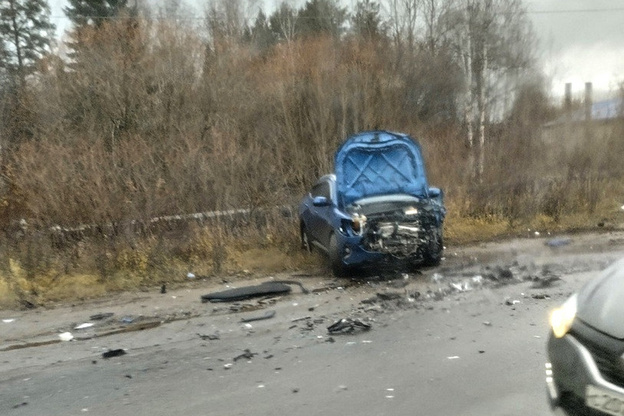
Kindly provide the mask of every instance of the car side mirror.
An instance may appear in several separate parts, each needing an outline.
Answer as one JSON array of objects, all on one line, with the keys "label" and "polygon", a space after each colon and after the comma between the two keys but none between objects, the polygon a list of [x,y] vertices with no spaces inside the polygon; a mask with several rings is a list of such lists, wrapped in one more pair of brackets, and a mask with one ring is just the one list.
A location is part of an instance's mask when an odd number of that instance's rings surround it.
[{"label": "car side mirror", "polygon": [[323,196],[317,196],[313,198],[313,205],[317,207],[323,207],[331,205],[330,201],[325,197]]},{"label": "car side mirror", "polygon": [[442,192],[440,188],[434,187],[430,187],[428,191],[430,199],[431,198],[439,198],[442,194]]}]

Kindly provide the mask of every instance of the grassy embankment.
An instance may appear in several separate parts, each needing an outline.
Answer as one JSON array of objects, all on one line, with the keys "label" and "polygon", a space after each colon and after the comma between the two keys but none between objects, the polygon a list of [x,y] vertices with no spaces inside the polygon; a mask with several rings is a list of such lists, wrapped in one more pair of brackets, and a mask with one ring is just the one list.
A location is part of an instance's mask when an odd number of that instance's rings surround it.
[{"label": "grassy embankment", "polygon": [[[544,141],[542,125],[560,113],[537,84],[515,85],[515,94],[506,99],[514,104],[504,119],[485,122],[484,169],[479,179],[473,176],[474,151],[469,148],[460,108],[465,92],[459,66],[449,52],[430,57],[424,49],[398,53],[389,40],[370,41],[322,38],[280,43],[264,53],[227,39],[207,46],[203,37],[162,20],[147,28],[140,21],[130,30],[122,22],[111,22],[86,37],[81,63],[70,70],[53,58],[22,94],[1,135],[12,138],[3,152],[0,203],[0,304],[12,306],[42,305],[57,300],[86,299],[121,291],[185,283],[188,272],[214,279],[324,267],[317,259],[300,252],[296,217],[257,214],[265,207],[296,203],[319,175],[331,171],[333,152],[348,133],[380,127],[409,133],[422,142],[431,184],[444,188],[447,202],[446,245],[451,246],[511,236],[525,236],[529,230],[555,233],[573,230],[604,229],[619,223],[620,195],[624,195],[622,123],[595,131],[587,125],[584,139],[574,144],[565,133]],[[149,223],[158,216],[248,207],[255,214],[233,222]],[[65,234],[54,231],[56,226],[69,228],[91,223],[90,229]]]}]

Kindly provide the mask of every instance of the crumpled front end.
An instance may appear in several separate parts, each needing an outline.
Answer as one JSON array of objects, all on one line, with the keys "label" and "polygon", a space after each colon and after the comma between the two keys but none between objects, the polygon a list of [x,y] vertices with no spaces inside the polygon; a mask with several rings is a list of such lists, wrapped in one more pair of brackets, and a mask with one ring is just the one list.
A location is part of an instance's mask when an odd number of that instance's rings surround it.
[{"label": "crumpled front end", "polygon": [[397,258],[404,258],[418,256],[420,251],[424,247],[428,246],[429,233],[424,228],[421,220],[409,221],[386,221],[371,222],[366,229],[362,241],[363,248],[369,251],[389,254]]},{"label": "crumpled front end", "polygon": [[362,249],[368,252],[391,256],[396,259],[406,259],[412,261],[422,260],[434,244],[441,243],[441,220],[432,205],[412,197],[410,198],[384,200],[380,198],[372,203],[355,205],[351,209],[354,227],[361,237],[359,243]]}]

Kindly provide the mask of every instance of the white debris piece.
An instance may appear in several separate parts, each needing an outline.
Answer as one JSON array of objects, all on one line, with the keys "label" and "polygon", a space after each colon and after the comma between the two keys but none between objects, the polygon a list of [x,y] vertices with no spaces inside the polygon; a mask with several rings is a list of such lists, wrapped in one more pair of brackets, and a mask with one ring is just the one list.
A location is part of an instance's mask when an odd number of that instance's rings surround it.
[{"label": "white debris piece", "polygon": [[77,325],[74,329],[78,330],[83,329],[85,329],[94,326],[94,323],[82,323],[84,324]]},{"label": "white debris piece", "polygon": [[60,337],[61,341],[70,341],[74,338],[73,335],[69,332],[64,332],[60,334],[59,335],[59,339]]}]

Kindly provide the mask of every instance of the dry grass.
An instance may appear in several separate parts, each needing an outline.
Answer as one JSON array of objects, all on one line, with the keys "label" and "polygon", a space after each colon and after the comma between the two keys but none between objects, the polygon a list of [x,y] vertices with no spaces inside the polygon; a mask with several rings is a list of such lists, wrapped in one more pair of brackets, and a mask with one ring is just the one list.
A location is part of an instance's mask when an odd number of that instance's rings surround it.
[{"label": "dry grass", "polygon": [[[123,20],[107,22],[99,32],[87,33],[82,58],[70,72],[54,58],[24,94],[25,111],[7,114],[26,118],[0,125],[0,136],[9,138],[2,154],[0,193],[0,302],[43,303],[49,300],[96,297],[112,292],[185,281],[188,271],[205,277],[233,275],[246,271],[262,274],[322,267],[324,261],[300,252],[295,214],[284,216],[273,207],[294,205],[316,179],[332,169],[334,151],[346,136],[360,130],[377,128],[408,132],[422,142],[431,184],[444,188],[447,200],[446,244],[455,245],[524,234],[528,230],[559,231],[597,228],[597,223],[618,224],[618,195],[624,195],[624,171],[620,162],[622,124],[583,137],[591,144],[600,139],[606,144],[563,149],[566,136],[552,138],[550,146],[542,139],[541,125],[557,111],[536,86],[515,86],[508,90],[527,90],[506,120],[487,126],[486,166],[482,178],[472,177],[465,130],[456,117],[463,92],[459,68],[444,51],[434,57],[418,49],[402,55],[387,41],[366,42],[351,37],[342,41],[324,37],[282,43],[259,55],[247,44],[230,39],[208,45],[201,33],[165,21],[149,24],[140,20],[129,30]],[[149,222],[154,217],[242,208],[251,214],[222,220]],[[52,233],[52,226],[72,227],[89,223],[88,229]]]}]

